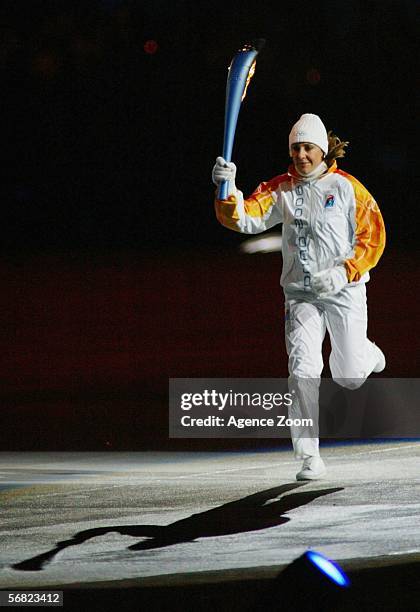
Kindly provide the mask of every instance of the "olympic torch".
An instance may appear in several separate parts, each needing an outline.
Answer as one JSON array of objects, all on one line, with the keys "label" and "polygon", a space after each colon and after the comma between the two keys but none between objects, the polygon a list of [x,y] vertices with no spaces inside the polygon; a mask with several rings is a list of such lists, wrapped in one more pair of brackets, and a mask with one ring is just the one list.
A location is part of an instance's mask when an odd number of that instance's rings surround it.
[{"label": "olympic torch", "polygon": [[[265,43],[265,39],[258,39],[252,44],[247,44],[235,54],[229,67],[226,89],[225,118],[223,150],[223,158],[230,163],[231,158],[238,117],[241,104],[246,94],[249,83],[255,71],[256,57],[259,52],[263,47]],[[228,195],[228,183],[225,181],[220,184],[218,196],[219,199],[226,199]]]}]

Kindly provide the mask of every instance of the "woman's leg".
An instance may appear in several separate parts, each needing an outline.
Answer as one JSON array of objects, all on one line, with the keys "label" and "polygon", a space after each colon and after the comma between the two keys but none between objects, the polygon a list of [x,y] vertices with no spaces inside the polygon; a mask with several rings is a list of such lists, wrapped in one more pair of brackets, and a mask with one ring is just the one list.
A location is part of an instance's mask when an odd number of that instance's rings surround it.
[{"label": "woman's leg", "polygon": [[286,347],[289,358],[289,390],[293,396],[293,402],[289,409],[289,418],[294,419],[311,418],[314,423],[314,427],[291,426],[291,434],[295,457],[299,459],[305,459],[312,456],[319,456],[318,424],[319,406],[319,390],[320,378],[323,367],[322,352],[322,344],[325,334],[325,322],[322,310],[319,306],[312,303],[290,299],[286,301],[286,310],[285,333]]},{"label": "woman's leg", "polygon": [[342,386],[351,389],[356,389],[362,385],[373,370],[378,370],[378,365],[383,355],[379,348],[367,338],[367,313],[366,290],[365,284],[347,287],[336,296],[324,301],[327,328],[330,336],[332,349],[329,361],[331,373],[334,380]]}]

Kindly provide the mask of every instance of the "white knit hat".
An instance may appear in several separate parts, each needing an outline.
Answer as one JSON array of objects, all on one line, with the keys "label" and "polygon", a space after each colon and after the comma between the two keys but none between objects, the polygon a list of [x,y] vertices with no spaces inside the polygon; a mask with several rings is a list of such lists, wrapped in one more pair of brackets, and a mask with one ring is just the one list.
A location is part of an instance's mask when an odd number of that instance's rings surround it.
[{"label": "white knit hat", "polygon": [[298,121],[293,126],[289,135],[289,151],[291,154],[291,148],[292,144],[302,142],[309,142],[318,145],[326,155],[328,152],[328,138],[326,128],[318,115],[307,113],[302,115]]}]

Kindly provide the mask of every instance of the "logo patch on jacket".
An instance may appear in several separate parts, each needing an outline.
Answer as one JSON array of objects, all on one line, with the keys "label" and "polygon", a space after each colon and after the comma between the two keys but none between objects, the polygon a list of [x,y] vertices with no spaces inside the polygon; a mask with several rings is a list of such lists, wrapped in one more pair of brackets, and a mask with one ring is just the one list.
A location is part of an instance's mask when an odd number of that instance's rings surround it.
[{"label": "logo patch on jacket", "polygon": [[324,207],[327,208],[331,208],[333,207],[335,203],[335,199],[333,195],[328,195],[325,202]]}]

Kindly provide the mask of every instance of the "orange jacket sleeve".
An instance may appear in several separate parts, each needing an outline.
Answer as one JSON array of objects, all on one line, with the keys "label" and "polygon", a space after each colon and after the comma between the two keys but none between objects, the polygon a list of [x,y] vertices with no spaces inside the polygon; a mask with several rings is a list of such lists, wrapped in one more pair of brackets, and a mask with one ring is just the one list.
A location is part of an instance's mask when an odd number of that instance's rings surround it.
[{"label": "orange jacket sleeve", "polygon": [[220,223],[226,227],[239,232],[248,233],[258,233],[262,232],[276,224],[282,222],[281,210],[276,205],[278,199],[276,191],[283,179],[283,175],[274,178],[269,181],[261,183],[258,187],[248,198],[244,200],[242,193],[238,190],[236,195],[231,195],[225,200],[219,200],[216,196],[215,203],[216,216]]},{"label": "orange jacket sleeve", "polygon": [[358,281],[367,272],[377,264],[384,250],[386,238],[385,227],[381,213],[377,204],[373,197],[361,183],[352,176],[338,169],[338,173],[350,181],[354,190],[356,206],[355,215],[355,233],[354,256],[344,262],[346,269],[349,282]]}]

